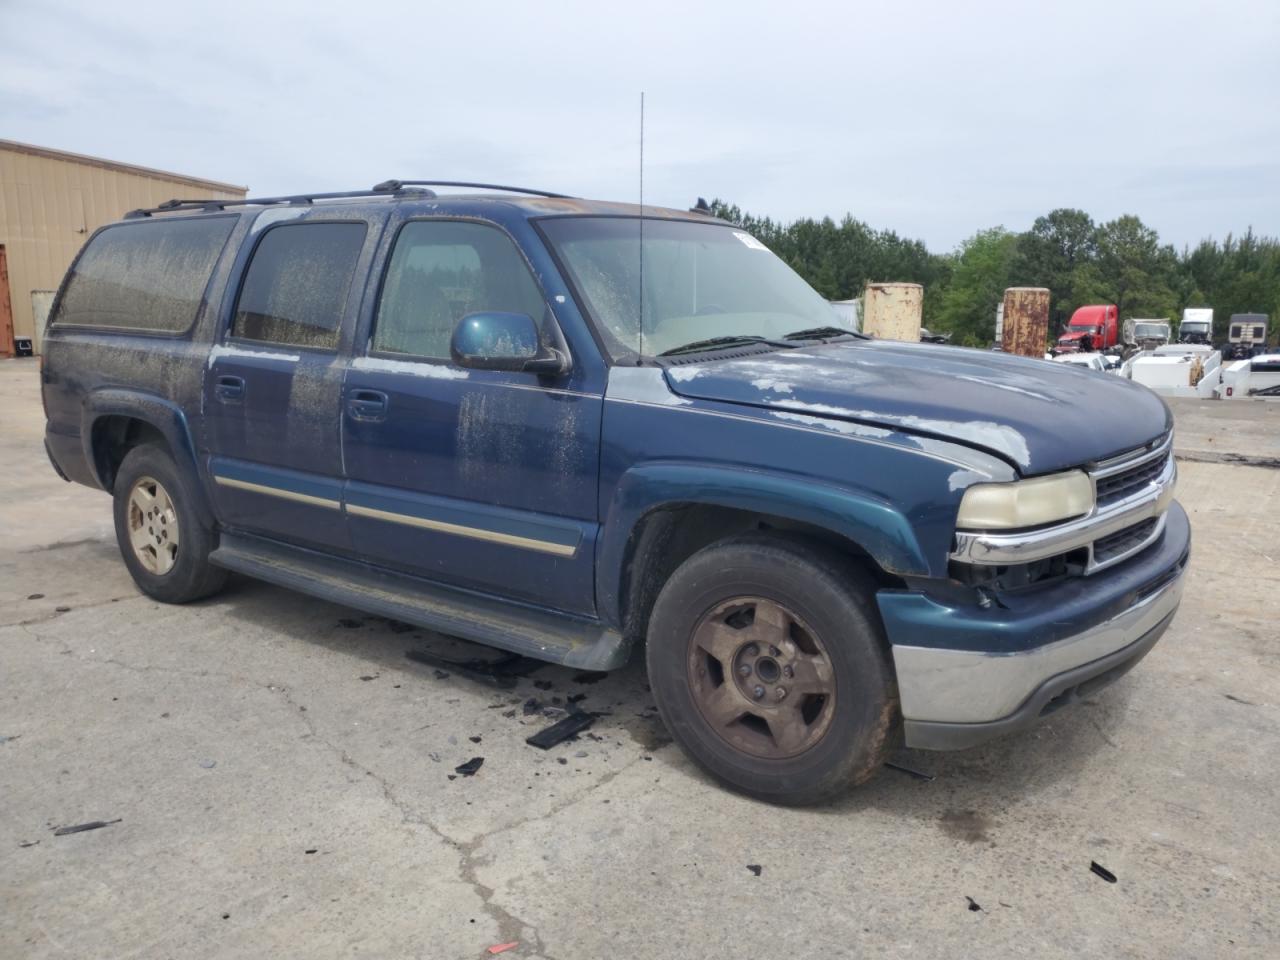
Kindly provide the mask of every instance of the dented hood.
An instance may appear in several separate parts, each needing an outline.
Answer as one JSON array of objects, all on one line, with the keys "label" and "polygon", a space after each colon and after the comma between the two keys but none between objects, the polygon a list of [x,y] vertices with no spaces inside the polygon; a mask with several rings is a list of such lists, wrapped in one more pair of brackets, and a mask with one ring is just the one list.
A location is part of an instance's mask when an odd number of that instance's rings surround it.
[{"label": "dented hood", "polygon": [[665,370],[670,389],[684,397],[755,406],[896,428],[907,432],[943,438],[989,451],[1009,461],[1025,476],[1043,474],[1119,454],[1149,442],[1172,427],[1171,415],[1161,399],[1144,387],[1121,377],[1103,376],[1085,368],[992,352],[937,345],[871,340],[825,344],[736,359],[713,360],[672,366]]}]

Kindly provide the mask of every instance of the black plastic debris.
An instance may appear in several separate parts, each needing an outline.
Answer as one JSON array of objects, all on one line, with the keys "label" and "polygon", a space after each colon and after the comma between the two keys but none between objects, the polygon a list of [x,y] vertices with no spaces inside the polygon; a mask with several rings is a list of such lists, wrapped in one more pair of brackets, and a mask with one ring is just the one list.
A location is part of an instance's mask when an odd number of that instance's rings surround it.
[{"label": "black plastic debris", "polygon": [[376,679],[376,675],[363,675],[358,678],[362,681],[367,682]]},{"label": "black plastic debris", "polygon": [[1116,875],[1106,868],[1099,864],[1095,861],[1091,861],[1090,869],[1093,873],[1109,883],[1116,883],[1117,879]]},{"label": "black plastic debris", "polygon": [[758,877],[761,876],[763,867],[758,864],[748,864],[746,866],[748,870],[752,872],[754,876]]},{"label": "black plastic debris", "polygon": [[471,742],[477,744],[482,741],[482,735],[473,735],[468,738]]},{"label": "black plastic debris", "polygon": [[596,718],[593,714],[582,712],[575,712],[569,714],[554,724],[539,731],[526,739],[526,743],[541,749],[546,750],[574,736],[590,727]]},{"label": "black plastic debris", "polygon": [[45,595],[41,593],[34,593],[27,596],[26,600],[34,600],[43,599]]},{"label": "black plastic debris", "polygon": [[887,768],[901,772],[911,777],[925,782],[929,782],[935,780],[935,775],[928,774],[891,762],[887,762],[883,765]]},{"label": "black plastic debris", "polygon": [[565,697],[568,704],[575,704],[587,699],[588,694],[584,693],[579,693]]},{"label": "black plastic debris", "polygon": [[514,718],[516,715],[516,709],[510,709],[503,711],[502,716],[505,718]]},{"label": "black plastic debris", "polygon": [[116,823],[122,822],[122,818],[118,818],[110,821],[93,821],[75,825],[56,828],[53,832],[54,836],[62,836],[100,829]]},{"label": "black plastic debris", "polygon": [[536,698],[529,698],[523,705],[523,715],[530,716],[538,713],[542,710],[542,706]]},{"label": "black plastic debris", "polygon": [[519,679],[544,666],[544,662],[516,654],[510,654],[494,660],[486,660],[475,658],[460,661],[447,658],[425,650],[413,649],[406,652],[407,659],[431,666],[450,669],[470,679],[500,688],[507,689],[515,687]]},{"label": "black plastic debris", "polygon": [[304,850],[304,854],[310,855],[314,854],[318,852],[317,848],[312,848]]},{"label": "black plastic debris", "polygon": [[455,774],[462,776],[473,776],[480,768],[484,762],[484,757],[473,757],[473,758],[455,768]]},{"label": "black plastic debris", "polygon": [[972,912],[978,912],[982,911],[982,908],[972,897],[966,896],[966,900],[968,901],[968,910]]},{"label": "black plastic debris", "polygon": [[587,671],[577,674],[573,679],[574,683],[587,684],[594,684],[604,679],[608,676],[608,672],[592,671]]},{"label": "black plastic debris", "polygon": [[34,841],[29,841],[21,842],[19,845],[20,848],[27,848],[32,847],[39,844],[39,839]]},{"label": "black plastic debris", "polygon": [[72,608],[69,606],[61,605],[55,607],[55,612],[60,613],[70,612]]}]

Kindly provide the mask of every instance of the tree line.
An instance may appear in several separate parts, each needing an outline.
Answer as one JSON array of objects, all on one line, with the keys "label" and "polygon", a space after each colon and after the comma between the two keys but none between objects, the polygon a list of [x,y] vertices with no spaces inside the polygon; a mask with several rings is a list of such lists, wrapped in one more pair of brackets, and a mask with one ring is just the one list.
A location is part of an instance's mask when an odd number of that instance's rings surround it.
[{"label": "tree line", "polygon": [[[1019,233],[998,226],[976,232],[951,253],[931,253],[922,242],[872,228],[848,214],[842,219],[802,219],[786,223],[756,216],[716,199],[711,211],[753,233],[829,300],[859,298],[867,281],[919,282],[924,288],[924,325],[932,331],[951,333],[953,342],[984,347],[993,341],[996,308],[1009,286],[1047,287],[1051,293],[1051,333],[1059,332],[1079,305],[1117,303],[1120,318],[1166,318],[1178,322],[1185,307],[1214,308],[1214,342],[1225,340],[1230,314],[1256,311],[1280,320],[1280,239],[1256,236],[1251,230],[1222,240],[1206,239],[1181,251],[1161,242],[1156,231],[1131,214],[1098,224],[1083,210],[1061,208],[1037,218],[1029,230]],[[1280,323],[1271,323],[1272,338]]]}]

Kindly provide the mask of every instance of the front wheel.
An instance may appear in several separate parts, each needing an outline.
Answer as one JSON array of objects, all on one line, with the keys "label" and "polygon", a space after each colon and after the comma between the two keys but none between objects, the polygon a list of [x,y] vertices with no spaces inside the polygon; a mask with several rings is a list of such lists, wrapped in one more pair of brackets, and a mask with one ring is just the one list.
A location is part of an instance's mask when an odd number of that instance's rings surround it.
[{"label": "front wheel", "polygon": [[875,584],[859,567],[824,549],[782,539],[752,536],[715,544],[694,555],[677,569],[659,594],[650,619],[647,652],[649,678],[660,713],[674,738],[694,761],[730,787],[773,803],[804,804],[827,800],[870,778],[884,762],[897,714],[896,694],[874,598]]},{"label": "front wheel", "polygon": [[126,564],[137,586],[146,594],[165,603],[184,603],[216,593],[225,584],[226,572],[209,564],[208,556],[213,547],[213,535],[200,521],[179,471],[166,450],[157,444],[142,444],[128,451],[114,481],[114,518],[118,544]]}]

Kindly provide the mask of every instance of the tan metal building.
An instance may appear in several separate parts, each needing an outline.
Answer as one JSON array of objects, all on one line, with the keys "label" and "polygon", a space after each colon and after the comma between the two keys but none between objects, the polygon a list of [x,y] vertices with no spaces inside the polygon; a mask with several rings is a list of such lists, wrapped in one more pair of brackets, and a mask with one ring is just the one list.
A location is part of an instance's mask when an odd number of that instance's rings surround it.
[{"label": "tan metal building", "polygon": [[88,237],[99,226],[117,220],[132,209],[155,206],[172,198],[236,199],[245,197],[248,188],[0,139],[0,356],[13,356],[16,338],[31,338],[37,350],[43,330],[37,328],[37,310],[41,327],[53,295],[70,263]]}]

